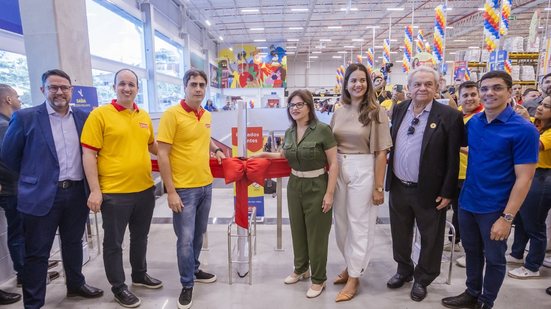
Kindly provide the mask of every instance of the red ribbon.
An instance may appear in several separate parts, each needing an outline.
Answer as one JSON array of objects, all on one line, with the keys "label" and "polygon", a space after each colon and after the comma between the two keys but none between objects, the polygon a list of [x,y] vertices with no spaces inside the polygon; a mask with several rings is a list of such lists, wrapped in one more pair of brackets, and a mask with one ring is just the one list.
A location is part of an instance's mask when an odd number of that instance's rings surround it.
[{"label": "red ribbon", "polygon": [[[227,158],[222,160],[222,165],[218,164],[217,159],[210,159],[210,166],[213,177],[225,179],[226,184],[236,182],[235,222],[241,227],[248,228],[248,186],[255,182],[263,186],[265,178],[277,178],[289,176],[291,170],[286,159],[271,159],[257,158],[253,159],[239,158]],[[152,167],[153,171],[159,171],[157,160],[152,160]]]}]

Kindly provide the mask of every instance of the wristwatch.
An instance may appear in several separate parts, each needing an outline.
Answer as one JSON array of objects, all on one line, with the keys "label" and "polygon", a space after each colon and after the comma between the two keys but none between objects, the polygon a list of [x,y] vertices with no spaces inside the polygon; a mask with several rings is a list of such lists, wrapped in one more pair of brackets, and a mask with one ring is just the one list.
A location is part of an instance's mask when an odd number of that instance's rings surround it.
[{"label": "wristwatch", "polygon": [[384,188],[382,187],[377,187],[374,189],[378,192],[384,192]]},{"label": "wristwatch", "polygon": [[503,219],[509,223],[512,223],[514,219],[514,215],[513,215],[509,213],[502,213],[501,216]]}]

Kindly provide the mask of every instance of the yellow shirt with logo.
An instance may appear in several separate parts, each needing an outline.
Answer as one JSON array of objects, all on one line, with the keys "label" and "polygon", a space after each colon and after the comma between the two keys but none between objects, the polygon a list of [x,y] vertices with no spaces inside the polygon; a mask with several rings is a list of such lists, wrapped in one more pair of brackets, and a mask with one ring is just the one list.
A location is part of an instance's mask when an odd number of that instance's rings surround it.
[{"label": "yellow shirt with logo", "polygon": [[[460,167],[458,177],[459,180],[465,180],[466,178],[466,174],[468,158],[468,155],[461,152],[460,153]],[[481,110],[475,113],[469,114],[471,115],[466,115],[463,117],[464,123],[465,124],[476,114],[484,110],[482,108]],[[462,106],[461,106],[457,109],[461,111],[462,111]]]},{"label": "yellow shirt with logo", "polygon": [[211,113],[201,108],[198,114],[190,108],[182,101],[180,104],[172,106],[164,112],[160,120],[157,138],[158,141],[172,145],[169,157],[172,171],[172,177],[175,188],[193,188],[205,186],[211,184],[213,179],[209,164],[210,156],[211,130]]},{"label": "yellow shirt with logo", "polygon": [[538,168],[551,168],[551,129],[547,129],[547,130],[543,132],[540,136],[540,142],[543,146],[543,150],[539,150],[539,157],[537,165]]},{"label": "yellow shirt with logo", "polygon": [[143,191],[153,186],[151,159],[148,149],[148,145],[154,142],[154,135],[152,122],[147,112],[139,109],[134,104],[134,110],[125,109],[114,100],[111,104],[107,104],[93,110],[89,116],[82,131],[81,142],[82,146],[97,151],[97,163],[100,188],[103,193],[131,193]]}]

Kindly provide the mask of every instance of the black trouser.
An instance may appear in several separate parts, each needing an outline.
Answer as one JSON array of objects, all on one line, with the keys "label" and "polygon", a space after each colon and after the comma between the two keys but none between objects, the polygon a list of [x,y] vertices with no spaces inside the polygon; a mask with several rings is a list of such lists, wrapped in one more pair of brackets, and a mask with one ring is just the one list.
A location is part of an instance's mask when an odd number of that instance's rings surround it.
[{"label": "black trouser", "polygon": [[[452,199],[452,208],[453,212],[452,217],[452,224],[455,230],[455,244],[459,243],[460,241],[460,229],[458,217],[459,209],[459,197],[464,181],[464,179],[459,179],[458,182],[458,193],[456,197]],[[449,237],[449,241],[452,241],[452,237],[450,236]],[[450,234],[451,234],[451,228],[450,230]]]},{"label": "black trouser", "polygon": [[[445,222],[445,218],[446,210],[436,210],[436,203],[429,205],[421,205],[418,199],[418,189],[415,187],[408,187],[401,183],[399,180],[395,179],[390,194],[390,218],[394,261],[398,262],[397,273],[406,276],[413,275],[416,282],[426,286],[430,284],[440,273],[440,269],[444,238]],[[414,221],[416,222],[421,238],[421,248],[417,266],[414,268],[413,262],[411,258],[413,235]]]},{"label": "black trouser", "polygon": [[133,193],[103,194],[102,214],[104,234],[103,247],[103,257],[105,270],[107,278],[112,286],[112,290],[115,294],[127,288],[125,281],[125,277],[122,256],[122,244],[127,225],[129,227],[130,235],[130,262],[132,269],[132,281],[141,281],[147,270],[146,256],[148,235],[155,205],[154,186],[144,191]]},{"label": "black trouser", "polygon": [[22,278],[23,284],[24,307],[27,309],[42,308],[45,300],[48,260],[57,229],[59,228],[59,234],[61,242],[61,253],[66,279],[67,290],[79,289],[85,283],[85,279],[81,272],[82,268],[83,255],[82,238],[84,234],[85,224],[89,213],[84,192],[84,182],[80,181],[67,188],[58,188],[56,194],[52,208],[46,216],[35,216],[23,213],[23,226],[25,241],[25,259]]}]

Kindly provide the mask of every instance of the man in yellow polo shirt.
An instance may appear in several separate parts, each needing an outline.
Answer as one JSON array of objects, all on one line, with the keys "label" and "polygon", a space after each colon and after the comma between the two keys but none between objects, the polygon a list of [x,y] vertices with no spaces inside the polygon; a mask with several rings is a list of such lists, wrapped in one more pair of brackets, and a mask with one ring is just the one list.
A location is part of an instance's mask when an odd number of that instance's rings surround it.
[{"label": "man in yellow polo shirt", "polygon": [[[484,110],[483,106],[480,101],[478,86],[477,82],[467,81],[459,85],[458,92],[459,111],[460,109],[463,114],[463,119],[465,124],[476,114]],[[460,166],[458,178],[458,192],[460,192],[466,177],[467,162],[468,156],[468,147],[462,147],[460,151]],[[455,251],[460,251],[459,241],[460,243],[460,234],[458,218],[458,196],[453,199],[452,204],[453,213],[452,222],[456,232],[455,247]],[[457,264],[462,267],[465,267],[465,260],[464,256],[457,259]],[[451,244],[447,244],[444,249],[448,251],[451,250]]]},{"label": "man in yellow polo shirt", "polygon": [[122,258],[122,244],[127,225],[130,231],[130,262],[132,269],[132,285],[155,289],[162,287],[162,282],[148,275],[146,262],[147,240],[155,203],[150,153],[157,154],[157,145],[154,139],[153,125],[147,112],[138,108],[134,101],[138,91],[138,76],[130,69],[122,69],[115,74],[114,87],[117,99],[92,111],[84,126],[81,139],[83,151],[83,163],[86,176],[91,191],[88,201],[88,206],[94,213],[101,210],[104,230],[103,253],[104,265],[107,278],[111,285],[116,301],[124,307],[132,308],[140,306],[141,300],[127,289]]},{"label": "man in yellow polo shirt", "polygon": [[159,145],[158,159],[161,175],[168,194],[168,204],[173,213],[173,224],[177,239],[177,257],[181,283],[183,287],[177,303],[179,309],[186,309],[191,307],[194,282],[211,283],[216,281],[216,276],[199,269],[199,257],[203,240],[203,235],[206,231],[211,203],[213,178],[209,166],[210,152],[214,152],[219,162],[225,157],[222,151],[211,141],[211,114],[201,107],[207,85],[207,76],[203,71],[192,69],[185,73],[183,80],[185,88],[185,99],[178,104],[165,111],[161,118],[157,138]]}]

